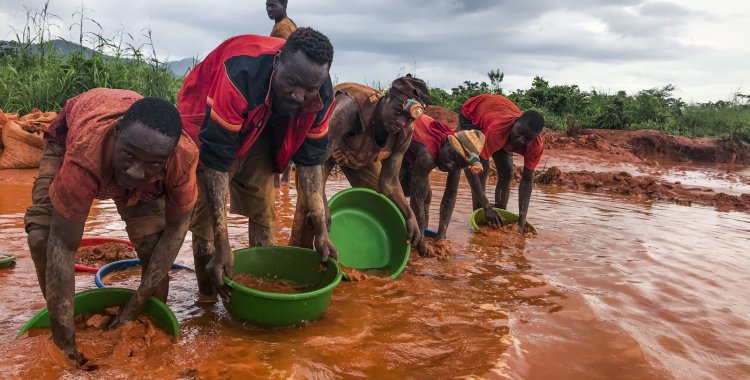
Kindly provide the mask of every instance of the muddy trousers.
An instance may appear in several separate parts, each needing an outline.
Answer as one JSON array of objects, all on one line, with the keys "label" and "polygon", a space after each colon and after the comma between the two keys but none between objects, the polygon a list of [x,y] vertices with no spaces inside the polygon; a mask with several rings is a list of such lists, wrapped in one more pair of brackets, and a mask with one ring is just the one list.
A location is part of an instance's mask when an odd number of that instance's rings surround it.
[{"label": "muddy trousers", "polygon": [[[275,200],[276,192],[274,185],[274,179],[276,175],[273,169],[273,146],[270,133],[263,133],[243,157],[235,161],[228,171],[230,204],[229,212],[242,215],[248,218],[249,246],[266,246],[274,243]],[[205,269],[215,251],[214,244],[214,232],[213,219],[206,198],[202,182],[198,180],[198,199],[191,218],[189,229],[192,233],[192,244],[197,281],[201,294],[208,295],[212,293],[207,273]],[[204,170],[200,167],[198,171]]]},{"label": "muddy trousers", "polygon": [[[47,262],[52,259],[47,256],[47,246],[53,209],[49,194],[49,189],[57,172],[62,164],[64,153],[62,149],[47,145],[44,151],[38,174],[35,180],[32,191],[32,205],[28,208],[24,218],[29,247],[35,267],[39,284],[43,294],[46,295],[46,272]],[[164,198],[127,207],[116,202],[118,212],[126,225],[126,231],[142,264],[142,275],[147,269],[154,249],[165,228]],[[166,302],[170,278],[166,276],[160,283],[154,296]],[[70,266],[75,265],[71,261]]]}]

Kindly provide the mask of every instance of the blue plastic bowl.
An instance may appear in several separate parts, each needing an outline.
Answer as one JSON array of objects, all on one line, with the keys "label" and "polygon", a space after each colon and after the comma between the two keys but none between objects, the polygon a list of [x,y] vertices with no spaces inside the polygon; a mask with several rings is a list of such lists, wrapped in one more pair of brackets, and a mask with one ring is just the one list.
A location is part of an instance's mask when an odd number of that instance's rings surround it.
[{"label": "blue plastic bowl", "polygon": [[[123,260],[117,261],[107,264],[98,270],[95,275],[95,283],[98,289],[107,287],[103,284],[102,279],[103,277],[114,272],[120,271],[140,265],[140,259],[132,259],[130,260]],[[170,269],[185,270],[194,271],[193,269],[182,265],[177,264],[173,264]]]}]

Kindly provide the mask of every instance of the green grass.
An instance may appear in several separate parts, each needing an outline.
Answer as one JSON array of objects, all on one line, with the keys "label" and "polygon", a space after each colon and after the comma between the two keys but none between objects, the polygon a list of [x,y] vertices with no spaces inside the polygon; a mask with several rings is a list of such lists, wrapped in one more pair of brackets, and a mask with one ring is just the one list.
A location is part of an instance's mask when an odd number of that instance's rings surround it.
[{"label": "green grass", "polygon": [[[0,50],[0,108],[10,112],[27,113],[36,108],[46,111],[58,111],[66,100],[95,87],[131,89],[145,96],[156,96],[175,102],[182,80],[174,76],[157,57],[149,30],[145,31],[146,44],[135,46],[132,35],[123,32],[111,38],[101,36],[101,27],[96,21],[86,17],[84,8],[77,12],[69,30],[75,29],[78,34],[78,46],[77,51],[59,52],[52,37],[49,20],[57,17],[48,13],[46,2],[42,9],[27,11],[27,22],[24,28],[16,33],[16,40]],[[523,110],[537,109],[545,115],[547,127],[558,131],[573,127],[633,130],[638,129],[654,129],[668,133],[693,137],[700,136],[728,137],[743,143],[750,143],[750,96],[738,93],[733,100],[698,104],[688,104],[673,96],[674,86],[668,85],[661,88],[647,89],[630,96],[623,91],[612,94],[581,90],[577,85],[551,85],[541,77],[534,78],[529,89],[505,93],[502,88],[503,74],[499,69],[488,72],[488,82],[475,82],[467,81],[448,91],[438,88],[430,88],[432,103],[457,111],[468,98],[485,93],[506,95]],[[95,32],[87,31],[87,26],[94,26]],[[380,83],[372,83],[376,87],[382,87]]]},{"label": "green grass", "polygon": [[[34,107],[46,111],[57,111],[63,106],[66,100],[90,89],[100,87],[131,89],[145,96],[160,97],[174,102],[182,80],[175,77],[157,58],[151,42],[150,30],[143,34],[149,42],[140,46],[132,45],[132,35],[123,33],[108,40],[96,32],[85,32],[81,26],[79,40],[82,45],[87,43],[92,47],[72,52],[60,52],[55,48],[59,41],[52,40],[49,20],[54,17],[46,12],[46,3],[42,10],[27,12],[27,23],[22,31],[16,31],[16,40],[5,46],[0,52],[0,108],[10,112],[29,113]],[[85,18],[81,10],[77,25],[91,24],[98,26],[95,21]],[[150,48],[148,56],[142,51]]]}]

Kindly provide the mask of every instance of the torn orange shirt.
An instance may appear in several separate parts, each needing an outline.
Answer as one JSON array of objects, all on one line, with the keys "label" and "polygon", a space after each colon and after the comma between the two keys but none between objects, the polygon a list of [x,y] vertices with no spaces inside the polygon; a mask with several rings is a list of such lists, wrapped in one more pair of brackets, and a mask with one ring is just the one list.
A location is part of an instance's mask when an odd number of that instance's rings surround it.
[{"label": "torn orange shirt", "polygon": [[63,162],[54,179],[49,190],[50,199],[55,210],[73,222],[84,223],[94,199],[113,199],[115,203],[126,207],[164,197],[166,213],[183,214],[191,211],[197,199],[196,169],[198,162],[198,148],[187,134],[183,133],[174,151],[167,161],[164,171],[145,184],[133,190],[124,189],[117,184],[112,163],[115,139],[115,126],[131,105],[143,97],[134,91],[96,88],[68,100],[56,118],[45,133],[45,140],[65,149]]}]

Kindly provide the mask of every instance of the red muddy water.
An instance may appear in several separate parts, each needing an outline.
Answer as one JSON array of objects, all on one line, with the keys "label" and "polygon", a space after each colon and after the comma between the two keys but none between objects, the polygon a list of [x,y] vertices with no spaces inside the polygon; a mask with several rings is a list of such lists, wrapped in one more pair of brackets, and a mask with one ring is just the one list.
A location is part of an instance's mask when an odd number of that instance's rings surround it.
[{"label": "red muddy water", "polygon": [[[106,363],[91,372],[61,367],[53,358],[49,333],[14,341],[16,333],[43,304],[23,232],[23,212],[29,204],[34,171],[0,171],[0,250],[18,255],[16,268],[0,271],[0,359],[2,378],[112,378],[135,377],[168,378],[403,378],[426,379],[460,378],[583,379],[738,379],[750,377],[750,214],[697,204],[686,206],[639,196],[567,189],[564,185],[535,187],[528,218],[541,233],[528,238],[507,230],[470,233],[470,193],[464,179],[442,257],[423,258],[413,255],[405,272],[395,281],[373,278],[355,282],[342,282],[334,291],[331,305],[321,319],[302,326],[282,329],[266,329],[246,325],[232,318],[217,300],[199,299],[193,274],[179,270],[173,278],[168,302],[181,324],[183,336],[178,342],[116,363]],[[84,236],[127,237],[112,202],[100,202],[92,210]],[[279,190],[277,242],[284,243],[289,234],[296,194],[292,187]],[[682,173],[695,173],[700,186],[712,186],[711,176],[724,172],[722,167],[687,165],[663,168],[667,181]],[[246,227],[241,217],[231,216],[230,240],[237,249],[247,245]],[[434,230],[444,175],[432,174],[434,196],[431,218]],[[746,186],[744,168],[740,168],[717,187]],[[176,262],[192,267],[189,234]],[[76,276],[76,291],[95,287],[91,273]],[[598,171],[622,171],[603,167],[623,165],[616,160],[590,163]],[[328,186],[328,196],[349,186],[343,181],[331,181]],[[630,161],[634,172],[653,174],[643,162]],[[585,169],[559,157],[553,158],[575,170]],[[510,200],[510,211],[517,211],[516,188]]]}]

